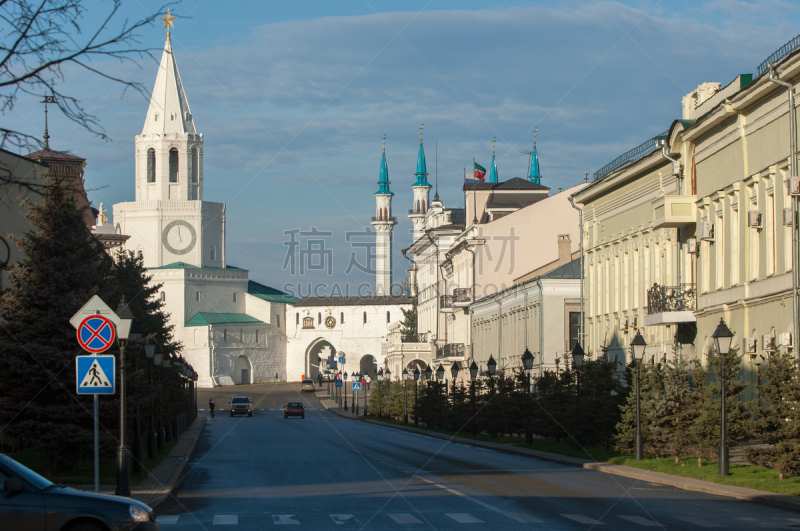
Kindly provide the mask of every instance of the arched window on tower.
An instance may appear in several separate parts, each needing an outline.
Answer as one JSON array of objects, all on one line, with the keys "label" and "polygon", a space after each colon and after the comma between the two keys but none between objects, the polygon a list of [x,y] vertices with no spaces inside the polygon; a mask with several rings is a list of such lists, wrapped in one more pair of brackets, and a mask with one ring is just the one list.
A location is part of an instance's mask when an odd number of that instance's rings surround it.
[{"label": "arched window on tower", "polygon": [[155,151],[152,147],[147,150],[147,183],[156,183],[156,164]]},{"label": "arched window on tower", "polygon": [[321,324],[322,319],[322,315],[320,311],[318,314],[318,324]]},{"label": "arched window on tower", "polygon": [[384,220],[388,221],[389,219],[388,208],[384,208]]},{"label": "arched window on tower", "polygon": [[169,151],[169,182],[174,183],[178,182],[178,150],[175,148],[171,148]]},{"label": "arched window on tower", "polygon": [[386,314],[386,320],[387,324],[390,323],[390,311],[387,311]]},{"label": "arched window on tower", "polygon": [[421,212],[420,206],[420,202],[418,199],[416,203],[415,213],[417,213],[417,214]]},{"label": "arched window on tower", "polygon": [[422,202],[422,213],[424,214],[426,211],[426,202],[424,199]]},{"label": "arched window on tower", "polygon": [[192,147],[192,174],[191,179],[193,183],[197,183],[199,178],[199,153],[197,147]]},{"label": "arched window on tower", "polygon": [[363,313],[363,323],[366,324],[367,322],[367,313],[365,310]]}]

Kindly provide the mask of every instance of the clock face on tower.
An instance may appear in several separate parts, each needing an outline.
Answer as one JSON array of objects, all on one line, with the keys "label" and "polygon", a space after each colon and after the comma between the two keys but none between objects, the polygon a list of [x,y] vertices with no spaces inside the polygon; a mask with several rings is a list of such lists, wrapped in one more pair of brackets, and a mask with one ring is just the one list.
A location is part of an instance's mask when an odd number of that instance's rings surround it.
[{"label": "clock face on tower", "polygon": [[182,255],[191,251],[194,247],[196,243],[196,232],[193,226],[188,222],[184,220],[174,220],[167,224],[162,231],[162,244],[169,252],[175,255]]}]

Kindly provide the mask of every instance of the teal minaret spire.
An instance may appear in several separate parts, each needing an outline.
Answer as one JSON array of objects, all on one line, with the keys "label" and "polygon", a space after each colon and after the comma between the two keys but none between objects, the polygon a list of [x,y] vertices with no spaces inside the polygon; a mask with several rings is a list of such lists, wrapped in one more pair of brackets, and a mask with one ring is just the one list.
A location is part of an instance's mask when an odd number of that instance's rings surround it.
[{"label": "teal minaret spire", "polygon": [[388,171],[385,153],[385,140],[386,136],[384,134],[383,142],[383,146],[381,163],[378,183],[379,185],[379,190],[373,195],[394,195],[390,190],[389,186],[390,182],[388,176]]},{"label": "teal minaret spire", "polygon": [[413,186],[426,186],[431,187],[427,181],[427,176],[426,163],[422,138],[422,130],[425,124],[421,124],[420,131],[420,144],[418,154],[417,170],[415,174],[417,179]]},{"label": "teal minaret spire", "polygon": [[496,136],[493,140],[493,148],[492,159],[488,181],[488,182],[497,183],[498,181],[498,175],[495,156],[495,148]]},{"label": "teal minaret spire", "polygon": [[538,130],[538,128],[534,128],[534,134],[533,147],[530,158],[529,165],[528,178],[532,183],[540,184],[541,178],[538,156],[536,145],[536,133]]}]

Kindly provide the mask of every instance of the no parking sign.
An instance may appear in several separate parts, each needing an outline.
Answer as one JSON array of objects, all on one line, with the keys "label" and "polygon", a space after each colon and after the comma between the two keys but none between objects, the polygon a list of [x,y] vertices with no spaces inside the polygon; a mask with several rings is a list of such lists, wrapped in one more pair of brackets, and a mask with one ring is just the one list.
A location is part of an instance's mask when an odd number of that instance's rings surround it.
[{"label": "no parking sign", "polygon": [[77,328],[77,339],[81,347],[85,350],[92,353],[99,353],[108,350],[113,344],[116,335],[114,323],[108,318],[102,315],[91,315],[83,320]]}]

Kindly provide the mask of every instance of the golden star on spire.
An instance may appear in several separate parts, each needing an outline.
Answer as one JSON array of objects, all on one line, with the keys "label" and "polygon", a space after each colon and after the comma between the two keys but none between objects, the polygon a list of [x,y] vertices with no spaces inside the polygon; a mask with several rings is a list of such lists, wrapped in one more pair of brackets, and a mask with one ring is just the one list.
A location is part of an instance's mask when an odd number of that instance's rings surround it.
[{"label": "golden star on spire", "polygon": [[[164,25],[163,28],[169,28],[169,27],[174,28],[173,21],[176,17],[171,15],[169,7],[167,13],[165,17],[160,17],[160,19],[164,21]],[[167,31],[168,35],[169,33],[169,29]]]}]

